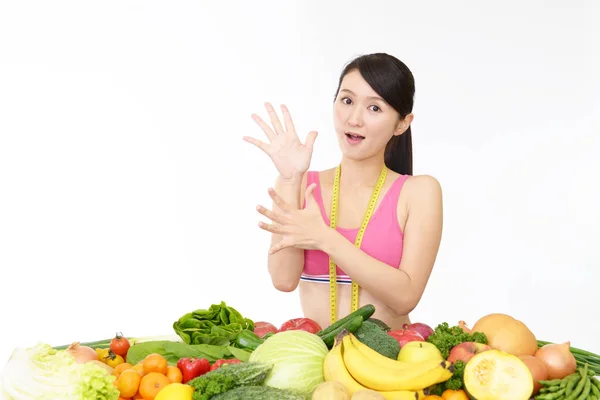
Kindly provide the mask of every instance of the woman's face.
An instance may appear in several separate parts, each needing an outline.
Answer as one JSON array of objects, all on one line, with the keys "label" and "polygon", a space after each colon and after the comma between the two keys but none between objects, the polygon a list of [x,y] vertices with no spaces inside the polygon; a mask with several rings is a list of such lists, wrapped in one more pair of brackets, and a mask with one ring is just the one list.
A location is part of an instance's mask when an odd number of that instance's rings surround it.
[{"label": "woman's face", "polygon": [[353,70],[344,77],[334,104],[334,124],[337,138],[343,154],[351,159],[364,159],[383,153],[388,142],[394,135],[398,135],[404,132],[403,124],[399,119],[399,113],[389,105],[370,87],[357,70]]}]

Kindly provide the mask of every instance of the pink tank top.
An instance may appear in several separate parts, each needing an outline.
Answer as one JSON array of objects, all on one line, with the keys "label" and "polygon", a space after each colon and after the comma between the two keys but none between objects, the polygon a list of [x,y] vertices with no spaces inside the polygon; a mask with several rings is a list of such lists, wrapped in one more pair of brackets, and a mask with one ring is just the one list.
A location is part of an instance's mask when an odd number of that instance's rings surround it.
[{"label": "pink tank top", "polygon": [[[400,175],[393,183],[386,193],[380,193],[384,196],[373,213],[365,231],[361,245],[361,250],[373,257],[389,265],[394,268],[398,268],[401,260],[403,247],[403,233],[398,223],[397,206],[401,188],[409,175]],[[301,276],[301,281],[329,283],[329,258],[327,254],[318,250],[304,250],[305,261],[303,272]],[[330,222],[323,201],[318,172],[310,170],[307,174],[307,186],[316,182],[314,194],[316,200],[319,205],[323,219],[328,226]],[[342,228],[338,227],[335,229],[354,245],[359,228]],[[337,266],[337,284],[351,284],[351,278]]]}]

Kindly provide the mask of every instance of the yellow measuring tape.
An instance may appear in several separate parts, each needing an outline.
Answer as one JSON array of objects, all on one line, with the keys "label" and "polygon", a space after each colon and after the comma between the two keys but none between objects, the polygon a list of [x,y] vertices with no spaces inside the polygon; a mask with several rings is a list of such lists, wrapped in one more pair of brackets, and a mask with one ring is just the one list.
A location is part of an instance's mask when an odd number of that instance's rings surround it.
[{"label": "yellow measuring tape", "polygon": [[[374,211],[377,200],[387,176],[387,169],[384,165],[381,172],[373,192],[366,212],[362,223],[355,240],[355,246],[360,248],[363,236],[369,221]],[[337,287],[336,266],[333,260],[329,258],[330,297],[330,302],[331,324],[337,321],[337,295],[336,291]],[[330,213],[330,227],[336,230],[337,222],[337,214],[339,199],[339,193],[341,170],[341,166],[338,165],[335,172]],[[358,284],[352,280],[352,295],[351,312],[358,310]]]}]

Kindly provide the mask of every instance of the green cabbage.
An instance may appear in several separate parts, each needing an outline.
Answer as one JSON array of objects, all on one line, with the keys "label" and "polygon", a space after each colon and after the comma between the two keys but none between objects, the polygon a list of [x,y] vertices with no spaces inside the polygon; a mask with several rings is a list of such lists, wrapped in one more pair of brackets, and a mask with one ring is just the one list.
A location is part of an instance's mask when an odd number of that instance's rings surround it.
[{"label": "green cabbage", "polygon": [[24,399],[47,400],[63,399],[68,400],[118,400],[119,392],[113,384],[115,377],[108,373],[106,369],[92,362],[82,364],[76,363],[74,357],[64,350],[55,350],[50,345],[41,343],[31,348],[19,348],[15,349],[4,369],[0,380],[2,398],[6,400],[20,400]]},{"label": "green cabbage", "polygon": [[270,364],[274,366],[270,373],[262,384],[268,386],[296,391],[306,395],[312,393],[316,387],[324,381],[323,368],[324,359],[328,352],[328,348],[319,336],[300,330],[291,330],[277,333],[269,338],[252,352],[249,361]]}]

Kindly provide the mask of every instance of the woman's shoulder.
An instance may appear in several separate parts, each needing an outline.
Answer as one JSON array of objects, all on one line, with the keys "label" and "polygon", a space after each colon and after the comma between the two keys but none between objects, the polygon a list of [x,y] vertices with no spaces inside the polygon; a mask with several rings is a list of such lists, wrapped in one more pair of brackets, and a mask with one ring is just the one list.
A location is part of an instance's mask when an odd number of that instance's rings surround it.
[{"label": "woman's shoulder", "polygon": [[421,175],[408,176],[406,179],[402,190],[406,201],[409,205],[414,204],[435,204],[441,202],[442,196],[442,188],[440,182],[435,177],[425,174]]}]

